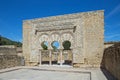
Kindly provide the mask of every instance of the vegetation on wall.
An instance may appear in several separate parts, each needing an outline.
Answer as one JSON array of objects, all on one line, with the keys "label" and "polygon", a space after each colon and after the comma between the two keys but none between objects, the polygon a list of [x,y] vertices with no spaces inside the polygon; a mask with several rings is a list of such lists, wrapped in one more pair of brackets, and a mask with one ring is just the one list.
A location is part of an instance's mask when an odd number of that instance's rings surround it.
[{"label": "vegetation on wall", "polygon": [[58,50],[57,47],[52,45],[53,50],[56,51]]},{"label": "vegetation on wall", "polygon": [[68,41],[64,41],[63,44],[64,50],[70,50],[71,44],[71,42],[67,40]]},{"label": "vegetation on wall", "polygon": [[43,41],[41,45],[43,49],[44,50],[48,50],[48,46],[45,44],[46,42],[45,40],[44,43]]},{"label": "vegetation on wall", "polygon": [[22,45],[22,43],[20,42],[13,41],[0,35],[0,45],[14,45],[18,47],[21,47]]}]

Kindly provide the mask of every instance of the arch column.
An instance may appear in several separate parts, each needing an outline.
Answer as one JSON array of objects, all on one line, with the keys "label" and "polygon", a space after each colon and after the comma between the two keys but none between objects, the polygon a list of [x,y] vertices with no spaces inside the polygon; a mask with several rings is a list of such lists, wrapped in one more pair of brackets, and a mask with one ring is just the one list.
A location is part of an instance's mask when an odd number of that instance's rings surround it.
[{"label": "arch column", "polygon": [[40,66],[42,62],[41,57],[41,50],[39,50],[39,64]]},{"label": "arch column", "polygon": [[64,49],[62,44],[63,42],[63,41],[61,37],[63,35],[60,35],[60,66],[64,65],[63,64],[62,53],[63,55],[63,49]]},{"label": "arch column", "polygon": [[51,39],[49,35],[49,39],[50,39],[48,43],[48,47],[49,55],[49,65],[52,65],[52,56],[51,49],[52,51],[51,43]]},{"label": "arch column", "polygon": [[50,49],[49,52],[49,56],[50,60],[49,61],[49,65],[53,64],[52,63],[52,54]]}]

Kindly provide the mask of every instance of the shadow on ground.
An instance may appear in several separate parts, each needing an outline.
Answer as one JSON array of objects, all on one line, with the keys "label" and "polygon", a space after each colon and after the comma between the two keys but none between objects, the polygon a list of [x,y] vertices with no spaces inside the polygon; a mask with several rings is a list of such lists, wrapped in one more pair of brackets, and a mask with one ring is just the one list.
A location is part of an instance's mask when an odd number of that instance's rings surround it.
[{"label": "shadow on ground", "polygon": [[108,80],[119,80],[113,76],[110,72],[105,69],[101,68],[101,70],[107,79]]}]

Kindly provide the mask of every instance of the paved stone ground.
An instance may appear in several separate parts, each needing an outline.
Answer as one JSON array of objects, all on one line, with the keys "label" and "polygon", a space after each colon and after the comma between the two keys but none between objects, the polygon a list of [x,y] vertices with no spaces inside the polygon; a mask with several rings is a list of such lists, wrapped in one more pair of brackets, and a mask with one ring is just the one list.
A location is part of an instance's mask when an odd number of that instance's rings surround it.
[{"label": "paved stone ground", "polygon": [[89,68],[80,68],[64,67],[48,66],[42,66],[38,67],[17,67],[6,69],[0,70],[0,80],[115,80],[111,78],[112,79],[109,79],[106,77],[105,76],[100,69],[91,68],[87,69]]}]

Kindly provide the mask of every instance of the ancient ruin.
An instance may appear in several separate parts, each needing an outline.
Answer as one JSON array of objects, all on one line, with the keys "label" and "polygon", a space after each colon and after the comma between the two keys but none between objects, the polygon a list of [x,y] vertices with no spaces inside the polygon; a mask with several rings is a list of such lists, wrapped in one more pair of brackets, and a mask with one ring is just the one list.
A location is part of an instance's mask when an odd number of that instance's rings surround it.
[{"label": "ancient ruin", "polygon": [[103,56],[104,46],[104,11],[102,10],[97,10],[99,11],[94,11],[78,13],[62,15],[35,19],[28,20],[24,20],[23,23],[23,53],[25,60],[25,65],[27,65],[31,66],[47,64],[52,65],[54,64],[59,65],[63,65],[65,64],[70,65],[76,67],[100,67],[101,61]]}]

